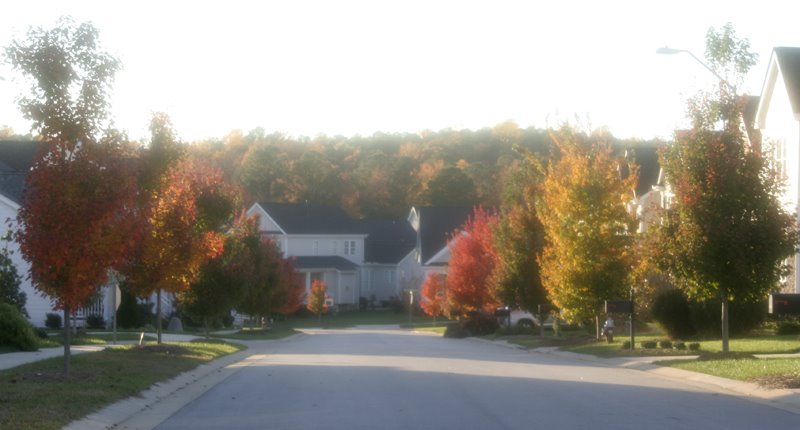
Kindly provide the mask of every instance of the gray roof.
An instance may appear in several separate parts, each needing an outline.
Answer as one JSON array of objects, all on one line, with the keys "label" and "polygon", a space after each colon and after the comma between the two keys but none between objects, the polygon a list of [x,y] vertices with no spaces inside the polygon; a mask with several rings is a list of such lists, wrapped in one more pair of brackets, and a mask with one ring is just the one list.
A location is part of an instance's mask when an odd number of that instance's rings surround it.
[{"label": "gray roof", "polygon": [[446,246],[456,230],[461,228],[464,223],[472,214],[474,210],[472,207],[417,207],[419,218],[419,224],[420,254],[423,264],[429,260]]},{"label": "gray roof", "polygon": [[17,203],[21,204],[25,183],[26,175],[30,170],[34,159],[42,146],[41,142],[33,141],[0,141],[0,193]]},{"label": "gray roof", "polygon": [[795,117],[800,117],[800,47],[775,47],[774,53],[781,72],[784,78],[784,83],[786,87],[792,108]]},{"label": "gray roof", "polygon": [[321,270],[330,269],[334,269],[340,271],[357,271],[358,267],[356,264],[340,256],[300,256],[296,257],[291,257],[294,269],[317,269]]},{"label": "gray roof", "polygon": [[302,203],[298,204],[284,203],[258,203],[286,234],[364,234],[359,222],[351,217],[341,208],[334,206],[318,205]]},{"label": "gray roof", "polygon": [[361,221],[362,228],[368,235],[365,241],[365,262],[369,263],[390,264],[397,264],[411,252],[416,247],[416,234],[410,224],[407,220],[385,219],[366,219]]}]

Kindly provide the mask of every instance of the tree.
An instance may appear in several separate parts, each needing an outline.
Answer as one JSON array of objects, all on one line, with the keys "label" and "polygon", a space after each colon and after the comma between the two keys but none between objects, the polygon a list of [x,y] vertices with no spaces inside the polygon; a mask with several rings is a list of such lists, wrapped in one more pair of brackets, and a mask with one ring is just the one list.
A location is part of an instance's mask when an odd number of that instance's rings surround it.
[{"label": "tree", "polygon": [[241,214],[235,221],[232,229],[226,235],[223,252],[205,263],[201,268],[197,279],[190,284],[189,288],[180,294],[181,309],[191,317],[201,320],[205,329],[207,338],[212,323],[226,315],[230,315],[230,311],[241,302],[251,279],[250,272],[252,271],[253,263],[252,255],[249,251],[247,242],[252,236],[254,220],[248,220],[245,214]]},{"label": "tree", "polygon": [[251,218],[246,242],[249,255],[250,267],[245,269],[249,271],[249,280],[244,299],[237,304],[236,309],[240,312],[255,317],[258,321],[262,321],[274,312],[280,312],[286,314],[296,311],[302,304],[304,297],[305,287],[295,272],[291,260],[283,259],[276,243],[268,237],[261,238],[256,218]]},{"label": "tree", "polygon": [[488,283],[496,261],[495,251],[492,242],[492,226],[496,221],[496,216],[480,207],[476,207],[471,217],[465,222],[460,231],[456,232],[448,245],[451,253],[449,262],[447,282],[448,312],[451,316],[464,317],[473,312],[489,311],[494,309],[499,303],[491,293]]},{"label": "tree", "polygon": [[136,186],[130,156],[119,134],[107,128],[107,92],[119,65],[118,60],[100,49],[97,30],[90,24],[76,25],[65,17],[51,30],[39,28],[29,30],[26,40],[13,42],[4,52],[12,67],[30,79],[31,95],[20,99],[20,108],[47,146],[35,161],[26,179],[26,191],[18,216],[20,227],[16,237],[23,256],[31,263],[30,276],[36,289],[55,300],[56,306],[64,311],[64,373],[69,374],[70,352],[70,313],[84,305],[107,279],[109,269],[118,263],[136,238],[132,226],[131,210],[135,205]]},{"label": "tree", "polygon": [[670,207],[664,211],[662,223],[653,230],[659,245],[653,252],[661,267],[690,298],[702,301],[716,298],[721,300],[721,328],[723,353],[729,350],[729,303],[734,300],[746,301],[763,299],[767,293],[777,288],[788,269],[783,260],[793,254],[798,241],[796,221],[780,204],[781,179],[759,152],[751,149],[741,127],[742,99],[737,96],[729,83],[741,81],[741,76],[755,63],[755,55],[748,52],[749,42],[736,38],[730,23],[719,32],[709,29],[706,42],[706,56],[712,69],[729,78],[714,92],[700,94],[690,102],[689,115],[693,122],[692,130],[675,132],[675,142],[663,152],[661,163],[675,197]]},{"label": "tree", "polygon": [[500,303],[531,312],[537,311],[537,305],[548,303],[547,293],[542,284],[538,259],[544,247],[544,231],[536,209],[536,202],[540,195],[542,178],[538,160],[531,153],[524,153],[525,161],[508,179],[503,211],[493,229],[494,246],[497,254],[496,264],[489,283],[493,295]]},{"label": "tree", "polygon": [[284,315],[288,315],[293,313],[300,309],[305,299],[305,289],[304,278],[296,272],[293,263],[291,259],[283,259],[280,264],[280,280],[279,287],[277,291],[277,303],[279,303],[278,312]]},{"label": "tree", "polygon": [[25,292],[21,291],[20,287],[22,279],[18,273],[15,265],[11,259],[9,251],[5,248],[0,249],[0,303],[6,303],[16,308],[23,316],[28,317],[26,307],[27,298]]},{"label": "tree", "polygon": [[543,283],[553,304],[561,309],[563,317],[568,321],[583,322],[597,316],[604,300],[617,298],[628,292],[630,269],[633,265],[632,242],[636,221],[626,210],[625,204],[630,197],[636,178],[636,172],[624,180],[619,177],[618,168],[623,161],[614,156],[605,136],[587,136],[565,127],[552,134],[561,158],[552,160],[547,168],[537,212],[544,228],[547,241],[539,261]]},{"label": "tree", "polygon": [[309,297],[307,305],[307,309],[319,318],[321,320],[321,315],[327,311],[327,306],[326,302],[327,294],[327,286],[323,281],[315,280],[312,283]]},{"label": "tree", "polygon": [[220,231],[230,218],[234,204],[232,192],[222,180],[222,173],[204,162],[188,156],[169,170],[164,178],[164,188],[152,195],[151,199],[142,210],[142,238],[130,254],[123,271],[132,290],[140,296],[157,295],[156,303],[157,333],[158,343],[161,343],[162,291],[178,294],[184,291],[197,280],[202,266],[209,260],[221,255],[224,248],[224,237]]},{"label": "tree", "polygon": [[420,306],[426,313],[434,318],[434,324],[435,326],[437,316],[442,315],[447,305],[447,298],[445,280],[443,275],[435,273],[430,273],[421,287],[422,300]]},{"label": "tree", "polygon": [[467,206],[474,205],[477,199],[474,182],[460,169],[454,166],[442,168],[428,183],[426,192],[424,197],[426,204],[436,206]]}]

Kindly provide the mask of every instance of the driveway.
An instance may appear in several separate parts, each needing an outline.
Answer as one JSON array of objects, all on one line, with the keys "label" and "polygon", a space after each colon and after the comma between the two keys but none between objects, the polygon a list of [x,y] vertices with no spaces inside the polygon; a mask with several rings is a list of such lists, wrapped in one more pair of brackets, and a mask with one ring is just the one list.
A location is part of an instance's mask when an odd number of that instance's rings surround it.
[{"label": "driveway", "polygon": [[796,428],[800,416],[787,411],[643,372],[546,354],[535,354],[471,340],[446,339],[387,328],[360,330],[310,330],[288,342],[270,343],[268,349],[234,365],[239,369],[160,424],[157,429],[413,429],[727,429]]}]

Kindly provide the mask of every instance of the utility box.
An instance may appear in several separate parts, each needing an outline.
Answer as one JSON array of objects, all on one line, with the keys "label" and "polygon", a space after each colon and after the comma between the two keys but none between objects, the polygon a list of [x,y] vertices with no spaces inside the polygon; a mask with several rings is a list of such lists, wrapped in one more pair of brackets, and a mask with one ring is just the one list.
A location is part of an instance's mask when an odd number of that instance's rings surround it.
[{"label": "utility box", "polygon": [[787,294],[770,294],[769,301],[769,313],[779,315],[796,315],[800,314],[800,294]]}]

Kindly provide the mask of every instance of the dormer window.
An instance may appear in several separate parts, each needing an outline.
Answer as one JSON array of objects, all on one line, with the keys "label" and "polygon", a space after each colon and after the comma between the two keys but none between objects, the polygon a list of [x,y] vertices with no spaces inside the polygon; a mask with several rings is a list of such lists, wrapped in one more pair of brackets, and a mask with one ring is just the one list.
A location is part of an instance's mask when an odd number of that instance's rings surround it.
[{"label": "dormer window", "polygon": [[356,241],[354,240],[345,240],[344,243],[344,254],[347,255],[355,255],[356,251]]}]

